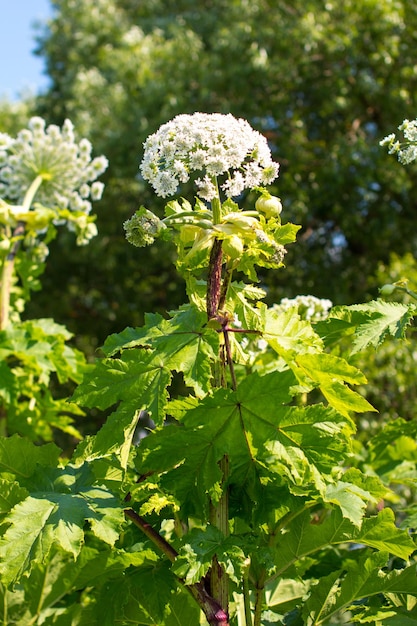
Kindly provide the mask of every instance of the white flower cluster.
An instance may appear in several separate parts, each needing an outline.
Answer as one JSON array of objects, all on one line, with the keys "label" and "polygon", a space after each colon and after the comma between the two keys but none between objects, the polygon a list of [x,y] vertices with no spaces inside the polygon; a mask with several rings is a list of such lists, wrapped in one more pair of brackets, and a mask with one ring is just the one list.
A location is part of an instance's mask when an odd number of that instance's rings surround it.
[{"label": "white flower cluster", "polygon": [[230,114],[215,114],[195,113],[191,115],[179,115],[169,122],[161,126],[157,132],[147,138],[144,144],[144,155],[140,168],[143,178],[152,184],[157,195],[164,197],[175,195],[180,183],[187,183],[192,173],[196,173],[197,196],[209,202],[218,196],[217,177],[223,177],[224,181],[221,185],[222,192],[229,198],[239,196],[243,190],[270,184],[278,175],[279,165],[272,160],[271,153],[265,138],[251,127],[246,120],[236,118]]},{"label": "white flower cluster", "polygon": [[329,299],[320,299],[311,295],[299,295],[292,299],[287,298],[283,298],[279,304],[272,305],[274,309],[284,311],[295,307],[301,318],[307,321],[316,322],[325,319],[328,315],[328,313],[333,304]]},{"label": "white flower cluster", "polygon": [[401,143],[393,132],[380,141],[380,146],[388,146],[388,154],[397,154],[398,161],[404,165],[408,164],[417,159],[417,119],[409,122],[406,118],[398,128],[404,135],[405,141]]},{"label": "white flower cluster", "polygon": [[45,130],[45,121],[39,117],[32,117],[27,129],[20,131],[15,139],[3,133],[0,134],[0,196],[6,200],[21,204],[29,187],[38,176],[42,177],[42,182],[36,194],[36,201],[44,206],[55,209],[67,209],[88,214],[91,210],[91,203],[88,198],[95,200],[100,199],[105,185],[96,180],[106,169],[109,161],[103,156],[91,159],[92,145],[87,139],[83,139],[77,144],[74,137],[73,126],[70,120],[66,120],[61,129],[55,125],[50,125]]}]

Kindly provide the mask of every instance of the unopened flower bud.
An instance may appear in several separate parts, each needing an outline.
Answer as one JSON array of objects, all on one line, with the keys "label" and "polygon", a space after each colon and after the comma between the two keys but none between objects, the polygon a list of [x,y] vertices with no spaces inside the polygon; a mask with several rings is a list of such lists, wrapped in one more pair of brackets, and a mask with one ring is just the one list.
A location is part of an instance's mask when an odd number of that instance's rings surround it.
[{"label": "unopened flower bud", "polygon": [[142,206],[130,219],[124,222],[123,226],[126,232],[126,239],[132,244],[138,247],[144,247],[153,243],[155,239],[159,234],[162,229],[166,228],[165,224],[153,213]]},{"label": "unopened flower bud", "polygon": [[282,211],[282,206],[281,201],[278,197],[267,194],[263,194],[256,200],[255,206],[256,210],[263,214],[267,219],[273,217],[278,217]]},{"label": "unopened flower bud", "polygon": [[393,294],[392,293],[396,290],[396,285],[392,284],[384,284],[379,290],[380,295],[384,296],[388,296]]}]

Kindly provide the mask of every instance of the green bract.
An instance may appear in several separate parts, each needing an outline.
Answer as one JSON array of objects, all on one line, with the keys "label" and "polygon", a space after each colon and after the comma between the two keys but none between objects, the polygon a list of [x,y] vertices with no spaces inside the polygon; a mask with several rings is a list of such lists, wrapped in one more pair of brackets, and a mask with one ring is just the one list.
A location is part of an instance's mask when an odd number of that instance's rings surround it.
[{"label": "green bract", "polygon": [[158,217],[144,207],[141,207],[130,219],[124,222],[123,226],[126,232],[126,237],[129,242],[138,247],[143,247],[152,244],[160,232],[165,226]]}]

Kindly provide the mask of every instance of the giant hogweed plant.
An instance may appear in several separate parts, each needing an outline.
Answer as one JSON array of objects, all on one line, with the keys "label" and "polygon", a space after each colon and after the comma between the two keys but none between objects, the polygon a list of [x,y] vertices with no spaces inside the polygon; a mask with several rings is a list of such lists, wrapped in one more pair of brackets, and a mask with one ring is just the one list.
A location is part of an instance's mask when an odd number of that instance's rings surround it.
[{"label": "giant hogweed plant", "polygon": [[[96,407],[111,413],[98,433],[81,441],[70,460],[60,460],[60,451],[52,442],[40,447],[17,435],[0,440],[2,538],[0,542],[1,614],[3,624],[193,626],[197,624],[249,626],[356,623],[397,624],[404,618],[416,624],[416,568],[411,559],[416,548],[405,511],[401,511],[401,528],[393,508],[400,499],[393,476],[402,462],[391,446],[400,432],[411,440],[415,435],[413,424],[390,425],[363,449],[356,445],[354,415],[374,410],[352,387],[365,383],[365,376],[342,355],[337,345],[348,337],[355,351],[368,344],[377,345],[386,334],[400,334],[416,311],[379,300],[364,306],[333,309],[323,321],[305,314],[311,305],[305,298],[268,308],[263,302],[264,292],[257,284],[257,267],[284,272],[285,246],[294,242],[298,226],[281,222],[281,201],[266,191],[279,172],[264,138],[245,122],[228,115],[193,114],[176,117],[147,139],[140,173],[167,202],[163,217],[142,206],[124,225],[128,241],[138,246],[152,245],[159,238],[170,240],[177,250],[176,265],[187,286],[188,302],[165,317],[149,313],[142,328],[129,328],[105,340],[102,357],[85,376],[71,400],[83,407]],[[181,183],[195,184],[195,200],[175,197]],[[242,212],[236,200],[246,192],[253,200],[253,210]],[[408,486],[416,479],[410,463]]]},{"label": "giant hogweed plant", "polygon": [[57,226],[66,225],[77,234],[77,244],[85,244],[97,233],[89,199],[97,200],[102,196],[103,184],[95,179],[107,168],[107,160],[103,157],[91,158],[92,146],[87,139],[76,142],[72,123],[67,119],[61,128],[51,125],[46,128],[43,118],[35,117],[30,120],[29,125],[14,138],[4,133],[0,133],[0,412],[0,434],[20,433],[36,441],[50,441],[55,431],[59,430],[73,437],[81,437],[73,423],[73,416],[83,414],[75,404],[71,405],[52,392],[50,382],[54,375],[61,385],[70,380],[77,382],[81,380],[85,362],[83,354],[67,345],[71,335],[66,328],[49,319],[27,320],[22,322],[20,316],[31,291],[40,287],[39,277],[43,271],[48,253],[48,244],[58,233]]}]

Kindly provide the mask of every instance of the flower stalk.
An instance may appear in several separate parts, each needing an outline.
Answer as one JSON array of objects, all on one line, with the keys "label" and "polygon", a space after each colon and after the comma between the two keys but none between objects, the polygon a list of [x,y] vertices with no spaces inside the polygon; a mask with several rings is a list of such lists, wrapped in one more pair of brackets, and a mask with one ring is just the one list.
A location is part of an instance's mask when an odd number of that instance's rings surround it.
[{"label": "flower stalk", "polygon": [[0,330],[4,330],[9,325],[10,309],[10,299],[11,289],[13,282],[13,278],[16,256],[24,235],[25,227],[25,223],[21,220],[17,225],[13,232],[12,241],[11,246],[7,255],[4,260],[1,275],[0,298]]},{"label": "flower stalk", "polygon": [[207,315],[209,320],[217,317],[221,295],[222,277],[222,266],[223,262],[222,241],[218,239],[215,239],[210,254],[207,283]]},{"label": "flower stalk", "polygon": [[[4,330],[9,325],[10,305],[10,297],[15,265],[15,259],[25,232],[25,222],[21,220],[17,224],[13,232],[10,249],[5,258],[3,264],[1,276],[0,299],[0,330]],[[30,209],[35,196],[43,180],[42,176],[38,175],[33,181],[29,187],[25,195],[22,206],[23,212],[28,212]]]},{"label": "flower stalk", "polygon": [[[66,119],[61,129],[53,124],[45,128],[45,121],[39,117],[33,117],[29,122],[29,127],[20,131],[15,139],[1,132],[0,145],[0,192],[3,223],[2,246],[4,253],[0,277],[0,329],[7,328],[10,318],[10,303],[17,255],[26,234],[31,238],[31,248],[43,251],[39,256],[45,257],[46,246],[41,236],[46,232],[54,232],[51,226],[66,223],[77,235],[77,244],[86,244],[97,232],[93,217],[90,213],[92,203],[87,199],[99,200],[105,185],[95,179],[106,170],[108,162],[104,156],[91,159],[92,146],[86,138],[76,144],[72,123]],[[35,196],[38,204],[34,204]]]},{"label": "flower stalk", "polygon": [[[221,605],[206,590],[203,582],[188,585],[184,585],[204,613],[210,626],[229,626],[227,613],[223,610]],[[173,563],[178,555],[177,551],[160,535],[139,515],[132,509],[125,509],[125,516],[133,522],[165,555]],[[180,582],[185,583],[180,578]]]},{"label": "flower stalk", "polygon": [[[223,288],[222,283],[223,256],[222,241],[216,238],[213,243],[210,255],[207,284],[207,313],[208,319],[218,318],[220,301],[225,300],[227,287]],[[224,536],[229,536],[229,493],[228,489],[229,467],[229,457],[225,454],[218,464],[222,474],[223,492],[218,502],[214,504],[210,502],[210,523],[221,531]],[[229,581],[226,573],[215,555],[212,560],[210,576],[210,590],[213,597],[228,615],[229,597]],[[221,372],[225,372],[225,358],[231,369],[234,388],[236,384],[230,352],[227,331],[223,332],[227,357],[222,350],[219,355],[219,367]],[[217,197],[212,199],[213,225],[221,222],[221,200]],[[217,384],[226,386],[225,378],[222,374]],[[229,274],[226,279],[229,280]]]},{"label": "flower stalk", "polygon": [[[215,328],[221,337],[219,352],[212,362],[212,386],[237,389],[237,379],[234,366],[230,333],[241,331],[228,325],[234,312],[228,297],[233,271],[243,271],[253,276],[254,259],[268,267],[282,265],[283,247],[273,236],[280,225],[280,202],[269,194],[260,209],[242,211],[232,199],[241,195],[246,188],[267,194],[263,186],[269,184],[277,177],[279,165],[273,161],[267,141],[244,120],[228,115],[196,113],[192,115],[180,115],[164,125],[146,140],[140,170],[142,177],[152,185],[157,195],[163,198],[176,195],[179,185],[190,181],[195,184],[197,200],[193,209],[187,200],[168,202],[162,219],[142,206],[124,224],[128,241],[138,247],[149,245],[157,238],[173,239],[177,245],[179,271],[200,281],[202,272],[206,272],[205,309],[210,327]],[[205,614],[210,625],[228,625],[229,597],[229,577],[218,557],[213,555],[208,576],[211,600],[207,609],[205,581],[187,586]],[[209,515],[205,523],[215,528],[226,538],[230,533],[229,486],[230,474],[228,450],[224,449],[218,464],[221,476],[221,495],[209,499]],[[248,563],[245,597],[246,626],[252,626],[249,592],[249,567]],[[159,546],[153,530],[145,526],[134,513],[126,514]],[[172,559],[172,553],[162,544],[161,549]],[[241,332],[258,332],[252,328]],[[214,605],[218,610],[210,612]]]}]

